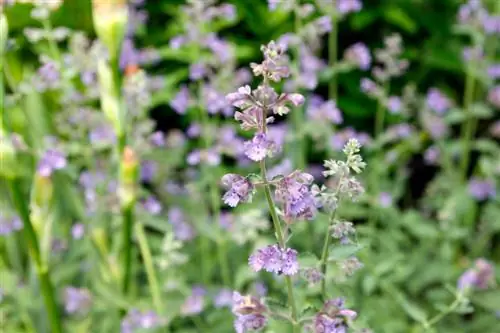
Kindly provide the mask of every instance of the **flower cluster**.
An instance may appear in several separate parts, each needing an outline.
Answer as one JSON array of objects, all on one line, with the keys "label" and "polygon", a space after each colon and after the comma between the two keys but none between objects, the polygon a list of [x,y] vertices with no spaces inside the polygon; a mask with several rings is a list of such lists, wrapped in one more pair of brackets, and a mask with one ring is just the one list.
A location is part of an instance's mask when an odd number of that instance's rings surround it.
[{"label": "flower cluster", "polygon": [[278,245],[270,245],[264,248],[259,249],[249,257],[249,264],[253,270],[257,272],[263,269],[268,272],[287,275],[295,275],[299,269],[299,265],[297,259],[297,251],[289,248],[285,249],[281,249]]},{"label": "flower cluster", "polygon": [[313,328],[314,333],[343,333],[347,332],[349,322],[355,319],[357,315],[355,311],[345,308],[345,301],[341,297],[336,299],[328,300],[324,305],[322,311],[319,312],[315,317]]},{"label": "flower cluster", "polygon": [[153,311],[149,311],[143,312],[137,309],[133,309],[128,312],[126,317],[122,320],[121,325],[121,333],[132,333],[140,331],[140,330],[157,328],[163,326],[166,321]]},{"label": "flower cluster", "polygon": [[92,298],[90,292],[86,289],[77,288],[73,287],[67,287],[64,291],[64,297],[65,309],[66,313],[71,314],[85,314],[89,310],[92,303]]},{"label": "flower cluster", "polygon": [[237,292],[233,292],[233,298],[232,311],[236,318],[234,323],[234,327],[237,333],[245,333],[249,331],[256,331],[262,329],[267,323],[267,319],[266,315],[267,309],[265,305],[258,299],[252,296],[243,296]]},{"label": "flower cluster", "polygon": [[4,216],[1,212],[0,214],[0,236],[5,236],[9,235],[13,232],[21,230],[23,228],[23,224],[19,217],[12,217]]},{"label": "flower cluster", "polygon": [[461,275],[458,281],[458,290],[464,290],[473,288],[482,289],[487,289],[494,281],[494,269],[492,264],[483,258],[475,260],[474,267],[467,270]]}]

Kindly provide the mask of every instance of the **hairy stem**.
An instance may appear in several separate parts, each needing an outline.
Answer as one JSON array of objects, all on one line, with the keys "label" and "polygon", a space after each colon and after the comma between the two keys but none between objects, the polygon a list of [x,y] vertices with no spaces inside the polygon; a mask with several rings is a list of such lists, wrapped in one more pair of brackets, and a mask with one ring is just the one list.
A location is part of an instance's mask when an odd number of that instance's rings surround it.
[{"label": "hairy stem", "polygon": [[424,329],[428,330],[441,320],[446,316],[456,310],[456,309],[461,303],[463,299],[461,294],[458,294],[454,302],[443,311],[438,314],[429,320],[423,323]]},{"label": "hairy stem", "polygon": [[[266,198],[270,211],[275,231],[276,237],[281,248],[284,249],[286,245],[281,225],[271,193],[269,183],[264,188]],[[294,333],[300,332],[300,327],[298,323],[298,316],[294,295],[292,281],[290,277],[286,275],[285,280],[287,285],[288,297],[288,302],[291,308],[291,313],[293,320],[293,329]],[[264,181],[268,180],[267,179],[267,175],[265,162],[263,159],[260,163],[261,175]]]},{"label": "hairy stem", "polygon": [[52,333],[63,333],[61,319],[57,305],[53,286],[50,277],[50,272],[48,263],[42,261],[37,235],[31,221],[29,213],[29,209],[27,204],[28,200],[23,196],[20,181],[17,179],[11,179],[9,183],[13,201],[15,206],[24,225],[22,233],[29,250],[31,258],[35,265],[45,306],[49,320]]}]

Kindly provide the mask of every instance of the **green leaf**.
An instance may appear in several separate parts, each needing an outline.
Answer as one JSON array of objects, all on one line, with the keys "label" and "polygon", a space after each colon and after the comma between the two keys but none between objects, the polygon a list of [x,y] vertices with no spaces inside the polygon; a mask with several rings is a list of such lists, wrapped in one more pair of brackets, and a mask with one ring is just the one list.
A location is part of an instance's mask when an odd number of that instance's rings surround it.
[{"label": "green leaf", "polygon": [[349,244],[351,245],[334,245],[330,246],[328,260],[331,261],[339,261],[344,260],[352,256],[365,247],[361,245],[353,245]]},{"label": "green leaf", "polygon": [[472,302],[477,305],[487,310],[492,311],[498,311],[500,302],[500,290],[490,290],[492,291],[478,292],[471,297]]},{"label": "green leaf", "polygon": [[385,19],[389,22],[406,31],[410,33],[414,33],[417,29],[417,25],[415,21],[404,11],[399,7],[391,7],[383,10],[383,15]]}]

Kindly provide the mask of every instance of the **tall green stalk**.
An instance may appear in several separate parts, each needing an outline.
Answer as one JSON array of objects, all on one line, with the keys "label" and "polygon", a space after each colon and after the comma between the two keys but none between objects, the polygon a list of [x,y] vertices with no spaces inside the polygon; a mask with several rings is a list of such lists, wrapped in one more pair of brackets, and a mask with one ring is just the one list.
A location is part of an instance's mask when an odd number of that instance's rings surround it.
[{"label": "tall green stalk", "polygon": [[141,223],[136,223],[135,229],[139,246],[144,263],[151,295],[157,313],[160,314],[163,312],[163,305],[161,299],[161,293],[158,281],[157,276],[152,257],[150,248],[148,244],[143,224]]},{"label": "tall green stalk", "polygon": [[132,204],[131,206],[122,208],[122,221],[123,225],[122,234],[122,255],[121,266],[123,270],[122,274],[121,287],[123,293],[127,295],[129,290],[130,284],[131,269],[132,259],[132,236],[133,222],[134,208]]},{"label": "tall green stalk", "polygon": [[[267,174],[265,160],[261,160],[260,163],[261,176],[264,183],[264,190],[266,198],[269,208],[276,235],[280,248],[285,249],[286,243],[280,221],[277,212],[276,207],[272,198],[271,192],[270,185],[267,178]],[[290,276],[285,276],[285,281],[287,286],[288,296],[288,302],[291,309],[291,314],[293,321],[293,333],[300,333],[300,325],[298,321],[298,314],[294,294],[292,281]],[[262,126],[265,133],[267,129],[266,126],[266,116],[263,117]],[[266,114],[266,108],[264,108],[264,114]]]},{"label": "tall green stalk", "polygon": [[22,195],[21,183],[19,179],[15,178],[16,179],[10,179],[9,182],[12,198],[21,219],[22,219],[24,226],[22,233],[29,250],[31,259],[34,262],[39,281],[42,294],[48,317],[52,333],[63,333],[61,319],[57,305],[53,286],[51,280],[49,266],[47,262],[43,262],[39,247],[38,238],[30,218],[27,198]]}]

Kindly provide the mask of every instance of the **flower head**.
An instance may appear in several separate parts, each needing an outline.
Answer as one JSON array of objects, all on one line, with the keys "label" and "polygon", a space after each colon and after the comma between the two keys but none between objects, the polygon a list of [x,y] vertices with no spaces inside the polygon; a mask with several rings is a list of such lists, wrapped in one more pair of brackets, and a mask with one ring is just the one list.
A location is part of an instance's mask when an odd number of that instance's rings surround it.
[{"label": "flower head", "polygon": [[461,290],[473,288],[482,289],[487,289],[489,285],[491,285],[494,280],[494,269],[492,264],[484,259],[480,258],[475,261],[474,267],[467,270],[461,275],[458,281],[458,289]]},{"label": "flower head", "polygon": [[254,187],[252,183],[246,178],[236,174],[225,174],[221,180],[222,184],[227,190],[223,197],[223,202],[232,207],[237,206],[241,202],[247,202],[251,201],[254,191]]},{"label": "flower head", "polygon": [[357,66],[362,70],[368,70],[371,65],[372,58],[371,57],[370,51],[364,43],[359,42],[354,44],[347,48],[344,54],[344,58],[349,62]]},{"label": "flower head", "polygon": [[275,194],[277,201],[283,203],[284,213],[287,218],[300,219],[306,219],[310,220],[313,219],[317,211],[316,204],[314,197],[310,189],[313,179],[312,175],[298,171],[295,171],[290,174],[279,181],[276,187]]},{"label": "flower head", "polygon": [[268,139],[265,133],[257,133],[252,139],[244,143],[244,149],[245,155],[249,158],[254,161],[260,161],[264,159],[268,156],[272,156],[278,149],[273,141]]}]

